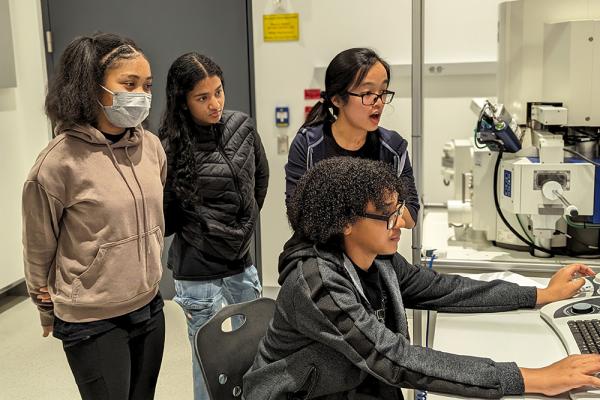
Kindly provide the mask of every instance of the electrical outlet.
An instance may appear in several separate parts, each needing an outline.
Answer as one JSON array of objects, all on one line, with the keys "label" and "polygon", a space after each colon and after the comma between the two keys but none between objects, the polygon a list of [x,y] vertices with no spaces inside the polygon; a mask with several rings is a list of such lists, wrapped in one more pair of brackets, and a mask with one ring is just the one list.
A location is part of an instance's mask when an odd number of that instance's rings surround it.
[{"label": "electrical outlet", "polygon": [[280,134],[277,138],[277,153],[280,154],[286,154],[288,151],[288,135],[284,134]]}]

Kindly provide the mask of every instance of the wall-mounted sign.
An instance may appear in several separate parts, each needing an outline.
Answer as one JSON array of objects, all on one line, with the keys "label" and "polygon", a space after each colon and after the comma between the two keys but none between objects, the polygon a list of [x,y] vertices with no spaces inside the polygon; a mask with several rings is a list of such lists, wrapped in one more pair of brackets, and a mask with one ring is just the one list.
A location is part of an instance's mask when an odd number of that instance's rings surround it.
[{"label": "wall-mounted sign", "polygon": [[269,14],[263,15],[263,36],[265,42],[278,41],[299,41],[299,18],[298,13],[287,13],[285,14]]},{"label": "wall-mounted sign", "polygon": [[321,90],[318,88],[306,88],[308,89],[304,89],[304,99],[307,100],[317,100],[321,98]]},{"label": "wall-mounted sign", "polygon": [[275,110],[275,118],[276,126],[279,127],[288,127],[289,125],[289,107],[285,106],[278,106]]}]

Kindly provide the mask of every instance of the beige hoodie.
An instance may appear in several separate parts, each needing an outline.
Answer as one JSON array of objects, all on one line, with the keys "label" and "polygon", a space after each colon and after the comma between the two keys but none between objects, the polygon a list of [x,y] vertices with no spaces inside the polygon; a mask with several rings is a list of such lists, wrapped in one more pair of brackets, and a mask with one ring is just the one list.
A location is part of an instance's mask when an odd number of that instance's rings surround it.
[{"label": "beige hoodie", "polygon": [[[129,130],[119,142],[112,144],[96,129],[90,126],[59,127],[56,136],[40,154],[25,183],[23,193],[23,236],[25,275],[28,290],[40,312],[42,325],[52,325],[54,315],[67,322],[85,322],[109,318],[125,314],[146,305],[156,295],[162,271],[161,260],[164,227],[163,210],[163,187],[166,175],[166,157],[158,138],[140,127]],[[48,287],[53,303],[41,303],[37,296],[44,285]]]}]

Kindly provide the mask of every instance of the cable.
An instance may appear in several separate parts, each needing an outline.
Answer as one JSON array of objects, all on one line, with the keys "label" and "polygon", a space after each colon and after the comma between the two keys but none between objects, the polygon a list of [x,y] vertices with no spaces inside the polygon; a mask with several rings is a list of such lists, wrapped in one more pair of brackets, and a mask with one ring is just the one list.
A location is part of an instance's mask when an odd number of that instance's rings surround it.
[{"label": "cable", "polygon": [[570,216],[565,216],[565,219],[568,225],[574,228],[579,229],[600,229],[600,224],[589,223],[585,222],[573,222]]},{"label": "cable", "polygon": [[[430,260],[428,264],[428,267],[431,271],[433,268],[433,261],[435,260],[436,256],[437,255],[433,254],[432,255],[430,258]],[[435,250],[438,250],[436,249],[432,250],[435,252]]]},{"label": "cable", "polygon": [[578,152],[570,149],[564,148],[563,150],[566,152],[576,155],[580,158],[596,166],[596,167],[600,167],[600,163],[594,161]]},{"label": "cable", "polygon": [[493,180],[493,193],[495,206],[498,213],[501,219],[508,229],[519,239],[523,242],[527,244],[532,248],[543,252],[553,256],[557,254],[551,250],[543,248],[538,246],[526,239],[519,233],[514,229],[506,219],[501,209],[499,204],[497,187],[498,183],[498,172],[501,159],[503,155],[503,149],[504,148],[500,147],[494,169]]},{"label": "cable", "polygon": [[523,225],[519,214],[515,214],[517,220],[523,231],[527,237],[532,243],[533,241],[533,239],[529,234],[527,229],[525,229],[524,225]]}]

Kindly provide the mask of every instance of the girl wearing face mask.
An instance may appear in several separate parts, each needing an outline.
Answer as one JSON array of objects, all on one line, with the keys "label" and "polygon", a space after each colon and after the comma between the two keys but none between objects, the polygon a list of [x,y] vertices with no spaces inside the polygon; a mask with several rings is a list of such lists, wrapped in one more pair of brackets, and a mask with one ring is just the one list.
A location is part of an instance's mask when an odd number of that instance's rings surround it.
[{"label": "girl wearing face mask", "polygon": [[321,160],[336,156],[348,156],[382,161],[391,165],[407,189],[406,206],[408,211],[404,216],[406,229],[414,227],[419,209],[419,201],[407,149],[408,142],[396,132],[379,126],[384,107],[392,101],[394,92],[388,90],[390,79],[390,66],[372,50],[365,48],[353,48],[344,51],[335,56],[326,70],[325,89],[321,94],[322,100],[314,106],[292,143],[285,168],[286,176],[286,204],[288,204],[295,190],[298,181],[303,174]]},{"label": "girl wearing face mask", "polygon": [[45,111],[55,127],[56,136],[40,154],[25,182],[23,193],[23,238],[26,283],[31,297],[38,307],[44,336],[52,334],[61,341],[82,399],[153,399],[164,347],[164,328],[163,301],[158,290],[162,271],[161,262],[164,226],[162,202],[164,181],[166,177],[166,157],[157,137],[140,126],[150,110],[152,77],[148,60],[134,42],[111,33],[75,38],[63,53],[58,70],[49,85]]},{"label": "girl wearing face mask", "polygon": [[[208,57],[195,53],[187,53],[175,60],[169,70],[166,89],[167,103],[159,132],[166,150],[169,166],[164,205],[166,228],[166,235],[175,234],[168,256],[168,266],[173,270],[176,292],[175,300],[183,309],[187,319],[189,339],[192,344],[195,332],[220,309],[224,298],[229,304],[252,300],[259,296],[262,290],[250,252],[250,245],[256,222],[267,192],[268,178],[268,165],[264,149],[252,120],[242,112],[224,110],[225,100],[224,78],[221,68]],[[194,395],[196,400],[208,398],[197,359],[193,355]]]}]

